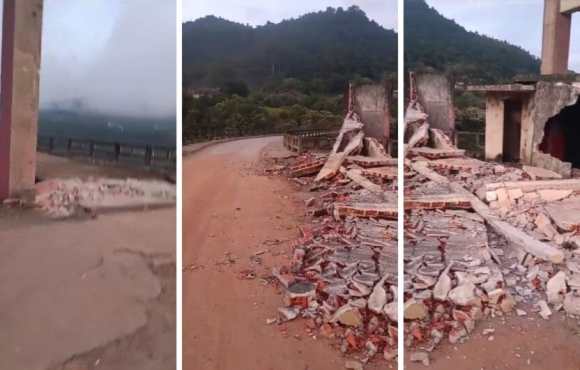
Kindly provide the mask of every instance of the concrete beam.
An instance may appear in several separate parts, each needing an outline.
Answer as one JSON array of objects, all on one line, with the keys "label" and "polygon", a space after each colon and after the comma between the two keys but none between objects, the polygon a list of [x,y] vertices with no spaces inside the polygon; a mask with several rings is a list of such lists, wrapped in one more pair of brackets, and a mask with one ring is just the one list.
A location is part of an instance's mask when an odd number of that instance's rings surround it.
[{"label": "concrete beam", "polygon": [[3,5],[2,51],[0,106],[0,200],[9,197],[20,195],[32,189],[35,181],[37,129],[39,97],[39,72],[41,60],[41,47],[43,0],[4,0]]},{"label": "concrete beam", "polygon": [[561,11],[561,4],[560,0],[545,0],[543,34],[541,74],[545,75],[558,74],[566,74],[568,70],[571,34],[571,14],[563,14]]},{"label": "concrete beam", "polygon": [[561,2],[560,9],[561,13],[570,14],[580,11],[580,0],[561,0]]}]

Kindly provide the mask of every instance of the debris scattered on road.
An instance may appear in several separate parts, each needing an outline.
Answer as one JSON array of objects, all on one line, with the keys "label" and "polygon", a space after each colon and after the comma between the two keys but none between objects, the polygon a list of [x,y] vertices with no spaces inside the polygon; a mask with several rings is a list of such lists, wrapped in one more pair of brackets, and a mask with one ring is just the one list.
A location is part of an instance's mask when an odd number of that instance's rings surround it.
[{"label": "debris scattered on road", "polygon": [[[481,319],[513,315],[526,316],[533,311],[547,321],[555,312],[562,311],[567,315],[580,316],[580,249],[578,233],[580,229],[580,179],[565,179],[542,168],[509,166],[467,158],[441,131],[430,128],[429,119],[417,101],[411,101],[406,120],[406,157],[405,208],[405,327],[407,348],[415,353],[431,353],[445,338],[452,344],[467,341]],[[482,334],[490,340],[494,340],[495,329],[484,329]],[[419,363],[422,357],[413,354]]]},{"label": "debris scattered on road", "polygon": [[283,321],[305,318],[311,336],[329,338],[343,353],[356,357],[357,361],[347,361],[346,368],[362,369],[364,364],[374,359],[395,360],[397,339],[396,278],[397,254],[396,159],[391,158],[376,140],[363,135],[363,124],[355,113],[348,113],[331,154],[305,152],[278,165],[286,166],[287,170],[279,172],[293,178],[299,177],[301,181],[297,183],[308,196],[304,202],[309,223],[300,227],[300,238],[292,243],[288,265],[273,269],[272,274],[284,292],[284,306],[280,308]]},{"label": "debris scattered on road", "polygon": [[165,182],[130,179],[124,180],[99,178],[100,179],[52,179],[36,184],[36,192],[35,205],[41,209],[52,218],[67,218],[79,215],[88,214],[94,215],[99,212],[118,210],[141,209],[169,206],[174,205],[176,198],[175,186]]}]

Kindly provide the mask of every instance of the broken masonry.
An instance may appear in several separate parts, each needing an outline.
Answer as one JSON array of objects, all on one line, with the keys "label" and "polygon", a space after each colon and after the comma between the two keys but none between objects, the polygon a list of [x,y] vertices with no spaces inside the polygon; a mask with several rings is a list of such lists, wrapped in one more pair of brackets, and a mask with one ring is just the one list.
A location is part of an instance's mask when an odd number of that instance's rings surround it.
[{"label": "broken masonry", "polygon": [[304,318],[314,323],[313,335],[328,338],[343,352],[363,363],[380,358],[391,361],[396,359],[397,307],[397,254],[396,159],[389,156],[384,146],[377,138],[365,136],[364,124],[357,113],[350,111],[346,116],[330,153],[315,151],[303,152],[295,158],[286,171],[304,190],[313,194],[305,201],[309,223],[301,228],[301,237],[293,244],[290,264],[273,269],[273,275],[285,292],[284,306],[279,309],[278,323]]},{"label": "broken masonry", "polygon": [[411,99],[406,112],[405,127],[406,145],[405,215],[404,292],[406,347],[418,362],[428,363],[430,353],[444,341],[454,344],[466,341],[476,331],[478,320],[500,316],[537,314],[546,320],[557,310],[573,316],[580,314],[580,187],[580,179],[564,179],[562,174],[545,168],[528,165],[505,165],[466,157],[464,151],[457,149],[442,130],[431,127],[430,118],[419,101]]}]

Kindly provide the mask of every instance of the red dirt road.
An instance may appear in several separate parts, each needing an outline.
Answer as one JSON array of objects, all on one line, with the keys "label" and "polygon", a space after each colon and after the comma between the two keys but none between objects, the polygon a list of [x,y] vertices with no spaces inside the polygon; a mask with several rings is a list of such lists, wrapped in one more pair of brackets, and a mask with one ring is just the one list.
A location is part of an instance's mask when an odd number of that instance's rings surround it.
[{"label": "red dirt road", "polygon": [[[183,346],[184,370],[334,370],[344,368],[345,359],[323,339],[314,340],[305,334],[305,322],[299,321],[288,325],[288,335],[284,336],[277,325],[267,325],[266,320],[277,316],[277,308],[282,305],[282,298],[272,286],[261,283],[259,277],[266,276],[273,266],[283,264],[287,257],[288,243],[264,244],[267,240],[287,240],[295,238],[304,206],[292,186],[283,179],[256,175],[252,170],[265,147],[281,146],[281,137],[242,140],[214,146],[184,159],[183,265],[191,268],[183,273]],[[259,279],[245,280],[239,279],[239,272],[250,267],[250,256],[269,247],[270,251],[262,255],[263,263],[254,267]],[[229,260],[235,260],[234,264],[223,264],[227,253],[231,253]]]},{"label": "red dirt road", "polygon": [[[564,318],[562,314],[552,316],[549,321],[545,321],[528,308],[529,315],[523,318],[511,317],[504,321],[498,318],[479,322],[475,333],[465,344],[451,345],[447,343],[437,350],[432,356],[430,370],[518,370],[522,369],[531,370],[545,370],[549,369],[568,370],[580,370],[580,328],[578,321]],[[406,369],[411,370],[427,369],[421,364],[410,364],[408,352],[406,358]],[[492,341],[480,333],[487,328],[495,328]]]}]

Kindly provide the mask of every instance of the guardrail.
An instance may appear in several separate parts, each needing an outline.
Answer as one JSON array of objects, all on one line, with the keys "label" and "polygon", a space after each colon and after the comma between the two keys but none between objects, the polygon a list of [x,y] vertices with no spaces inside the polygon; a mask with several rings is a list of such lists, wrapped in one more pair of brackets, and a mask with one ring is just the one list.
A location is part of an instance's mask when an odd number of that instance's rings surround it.
[{"label": "guardrail", "polygon": [[455,140],[458,148],[467,150],[470,155],[479,158],[483,158],[485,151],[485,132],[465,131],[455,131]]},{"label": "guardrail", "polygon": [[294,131],[289,131],[284,134],[284,146],[290,150],[301,153],[307,150],[316,149],[330,149],[335,141],[339,131],[315,130],[292,130]]},{"label": "guardrail", "polygon": [[176,162],[176,152],[175,148],[159,146],[146,145],[112,142],[98,141],[87,139],[52,137],[42,136],[38,138],[38,151],[59,156],[82,158],[86,158],[94,162],[111,162],[135,166],[142,166],[165,169],[170,168],[175,168]]},{"label": "guardrail", "polygon": [[269,135],[280,135],[284,134],[285,130],[274,130],[270,129],[264,130],[247,130],[249,131],[229,129],[231,130],[222,130],[218,129],[212,130],[208,129],[204,130],[197,129],[184,133],[184,145],[227,139]]}]

